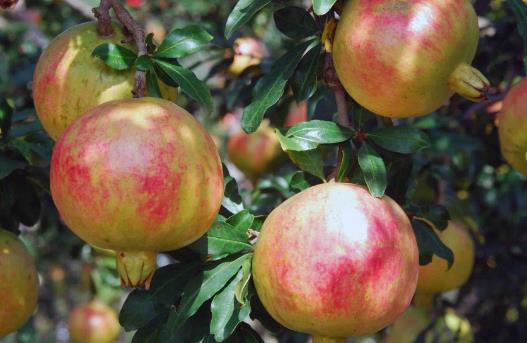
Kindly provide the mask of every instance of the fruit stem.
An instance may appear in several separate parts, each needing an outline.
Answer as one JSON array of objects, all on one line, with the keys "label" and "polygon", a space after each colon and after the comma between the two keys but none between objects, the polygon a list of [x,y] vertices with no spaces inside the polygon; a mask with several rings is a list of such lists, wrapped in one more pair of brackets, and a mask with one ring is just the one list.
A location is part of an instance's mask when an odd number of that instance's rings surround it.
[{"label": "fruit stem", "polygon": [[154,272],[157,266],[156,259],[157,261],[157,253],[148,251],[119,251],[116,256],[117,260],[117,268],[121,281],[121,287],[139,287],[148,289]]},{"label": "fruit stem", "polygon": [[428,310],[432,309],[434,304],[434,295],[430,294],[416,293],[414,296],[414,303],[416,307],[422,308]]},{"label": "fruit stem", "polygon": [[486,77],[478,70],[471,66],[465,63],[461,63],[454,71],[450,77],[449,81],[449,85],[452,90],[471,101],[478,102],[488,99],[488,93],[490,89],[490,83]]},{"label": "fruit stem", "polygon": [[[94,8],[93,12],[98,21],[98,31],[101,36],[106,37],[113,34],[113,29],[111,23],[111,18],[109,12],[110,8],[113,8],[117,18],[125,28],[125,32],[131,35],[138,49],[138,57],[147,55],[147,50],[145,40],[145,31],[133,18],[123,5],[117,0],[101,0],[99,7]],[[134,88],[132,92],[135,98],[145,97],[146,91],[146,72],[137,69],[136,71]]]},{"label": "fruit stem", "polygon": [[312,338],[312,342],[315,343],[343,343],[345,342],[345,338],[333,338],[321,336],[313,336]]}]

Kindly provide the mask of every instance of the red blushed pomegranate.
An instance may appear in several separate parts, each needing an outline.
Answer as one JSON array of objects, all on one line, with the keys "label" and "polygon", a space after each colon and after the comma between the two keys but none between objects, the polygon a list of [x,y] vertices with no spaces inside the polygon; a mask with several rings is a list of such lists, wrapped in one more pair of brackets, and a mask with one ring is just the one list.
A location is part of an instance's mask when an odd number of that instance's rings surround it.
[{"label": "red blushed pomegranate", "polygon": [[484,99],[489,86],[488,80],[478,71],[469,65],[475,56],[479,35],[477,16],[471,2],[467,0],[355,0],[347,2],[338,24],[333,44],[333,60],[338,77],[346,90],[359,104],[371,111],[383,116],[400,118],[420,115],[432,112],[439,108],[456,92],[470,100],[477,101]]},{"label": "red blushed pomegranate", "polygon": [[523,174],[527,176],[527,136],[524,134],[527,129],[527,79],[523,79],[509,91],[503,103],[503,107],[497,118],[499,138],[502,154],[506,161]]},{"label": "red blushed pomegranate", "polygon": [[266,120],[255,133],[248,134],[241,130],[230,137],[227,144],[227,149],[229,160],[249,178],[254,183],[263,174],[270,171],[283,154],[279,141],[273,129]]},{"label": "red blushed pomegranate", "polygon": [[116,251],[118,268],[123,284],[129,286],[148,286],[152,274],[155,268],[156,252],[172,250],[185,246],[196,240],[205,233],[219,211],[223,194],[223,181],[222,166],[216,146],[210,136],[194,117],[178,106],[168,101],[155,98],[143,98],[114,101],[101,105],[89,111],[73,123],[63,134],[55,146],[51,163],[50,182],[53,199],[65,223],[82,239],[95,246]]},{"label": "red blushed pomegranate", "polygon": [[302,101],[304,102],[298,103],[295,102],[291,104],[289,113],[286,117],[284,124],[284,127],[289,127],[299,123],[304,122],[308,120],[308,105],[306,101]]},{"label": "red blushed pomegranate", "polygon": [[22,242],[12,233],[0,228],[0,338],[19,329],[29,318],[35,310],[37,305],[38,291],[38,275],[34,264],[33,259]]},{"label": "red blushed pomegranate", "polygon": [[[110,43],[124,46],[129,49],[134,50],[132,45],[121,43],[126,39],[118,25],[114,25],[114,34],[110,37],[103,38],[98,35],[95,21],[74,26],[56,37],[43,52],[38,61],[33,78],[33,100],[38,117],[47,132],[55,141],[72,122],[85,112],[99,105],[109,101],[132,98],[132,92],[134,85],[135,70],[131,69],[123,71],[114,70],[105,65],[103,61],[92,56],[93,50],[101,44]],[[177,96],[177,89],[166,86],[162,81],[160,85],[164,97],[173,101]]]},{"label": "red blushed pomegranate", "polygon": [[264,223],[256,245],[253,263],[253,275],[257,293],[264,306],[274,319],[290,329],[311,334],[320,342],[337,342],[339,338],[372,334],[392,323],[409,305],[416,288],[418,269],[418,251],[414,234],[407,216],[397,203],[386,196],[381,199],[373,197],[363,187],[353,184],[332,182],[312,187],[292,197],[272,211]]},{"label": "red blushed pomegranate", "polygon": [[111,343],[115,341],[119,335],[120,327],[117,316],[114,310],[103,303],[95,300],[89,303],[80,305],[74,308],[69,317],[69,327],[71,342],[74,343]]}]

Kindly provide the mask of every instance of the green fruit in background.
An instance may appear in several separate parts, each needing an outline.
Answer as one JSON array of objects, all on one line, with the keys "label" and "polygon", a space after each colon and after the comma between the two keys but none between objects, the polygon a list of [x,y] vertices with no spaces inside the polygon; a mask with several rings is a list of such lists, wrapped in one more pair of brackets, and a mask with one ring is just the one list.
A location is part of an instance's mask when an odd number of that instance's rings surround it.
[{"label": "green fruit in background", "polygon": [[22,242],[13,233],[0,229],[0,338],[19,329],[29,318],[34,312],[37,306],[38,292],[39,283],[36,268],[32,257]]},{"label": "green fruit in background", "polygon": [[412,306],[389,327],[387,335],[382,341],[382,343],[409,343],[414,342],[421,332],[427,327],[431,320],[430,316],[426,309],[416,307]]}]

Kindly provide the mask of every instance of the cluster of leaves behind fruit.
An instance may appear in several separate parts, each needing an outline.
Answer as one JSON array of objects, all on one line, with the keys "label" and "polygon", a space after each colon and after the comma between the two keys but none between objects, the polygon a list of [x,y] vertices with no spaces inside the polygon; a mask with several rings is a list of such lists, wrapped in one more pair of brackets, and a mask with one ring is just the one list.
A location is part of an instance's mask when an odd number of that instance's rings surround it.
[{"label": "cluster of leaves behind fruit", "polygon": [[[210,340],[251,342],[262,340],[244,321],[248,316],[269,322],[259,305],[250,279],[251,273],[252,245],[264,218],[244,208],[236,183],[225,170],[225,194],[222,211],[206,235],[191,246],[172,254],[179,262],[162,268],[156,272],[150,290],[134,290],[127,299],[121,311],[120,321],[125,330],[137,330],[133,341],[142,342],[167,341],[197,342]],[[378,127],[368,130],[361,130],[368,114],[360,108],[354,115],[355,129],[326,120],[312,120],[276,131],[283,149],[300,169],[304,171],[283,176],[272,176],[260,182],[257,189],[274,188],[285,199],[319,181],[308,179],[306,172],[325,182],[326,177],[322,146],[340,146],[343,151],[336,178],[339,182],[347,178],[353,182],[365,184],[374,196],[383,197],[390,180],[390,153],[397,160],[402,155],[411,154],[429,147],[429,138],[421,130],[408,126],[396,126],[380,121]],[[318,92],[317,74],[323,50],[318,27],[313,17],[300,7],[285,7],[276,11],[274,16],[277,27],[288,37],[298,42],[273,63],[268,73],[257,80],[253,90],[253,100],[244,110],[242,126],[249,134],[257,129],[267,111],[283,97],[286,86],[290,81],[296,101],[306,100]],[[160,45],[156,46],[150,33],[146,39],[148,55],[138,57],[135,52],[116,44],[102,44],[94,50],[93,55],[100,58],[112,69],[124,70],[134,67],[147,73],[147,87],[150,95],[161,97],[157,79],[171,86],[178,86],[187,95],[212,111],[212,96],[206,85],[177,61],[206,47],[213,37],[200,26],[192,25],[172,30]],[[413,224],[420,250],[420,261],[427,264],[435,254],[453,263],[453,255],[430,228],[430,222],[439,230],[446,229],[449,214],[442,206],[424,207],[412,206]],[[257,12],[243,10],[246,1],[239,1],[226,22],[226,37]],[[289,24],[287,18],[297,18],[298,23]],[[202,330],[204,324],[209,326],[209,333]]]}]

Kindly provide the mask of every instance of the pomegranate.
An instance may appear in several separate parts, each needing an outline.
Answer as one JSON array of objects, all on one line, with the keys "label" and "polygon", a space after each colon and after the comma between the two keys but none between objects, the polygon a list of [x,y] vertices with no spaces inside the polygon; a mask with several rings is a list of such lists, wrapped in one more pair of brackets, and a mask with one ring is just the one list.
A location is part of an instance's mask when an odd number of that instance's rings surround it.
[{"label": "pomegranate", "polygon": [[[112,37],[104,38],[98,35],[95,22],[87,22],[73,27],[56,37],[45,50],[40,57],[35,70],[33,80],[33,99],[37,114],[44,128],[55,141],[62,133],[75,119],[88,110],[100,104],[113,100],[131,98],[134,85],[135,70],[117,71],[107,67],[101,59],[92,56],[92,51],[101,44],[108,43],[123,45],[133,51],[135,48],[122,42],[125,38],[120,28],[115,24],[115,32]],[[177,90],[160,83],[163,96],[171,101],[177,97]]]},{"label": "pomegranate", "polygon": [[359,104],[371,111],[384,116],[398,118],[427,114],[439,108],[456,92],[470,100],[477,101],[484,99],[490,83],[481,73],[469,65],[475,56],[479,35],[477,16],[471,2],[466,0],[356,0],[347,2],[337,27],[333,43],[333,60],[338,77],[346,90]]},{"label": "pomegranate", "polygon": [[502,154],[507,162],[524,175],[527,175],[527,138],[523,133],[527,128],[527,79],[523,79],[509,91],[503,103],[503,107],[497,118],[498,124],[498,130]]},{"label": "pomegranate", "polygon": [[420,267],[417,288],[418,294],[433,294],[448,291],[462,286],[468,279],[471,273],[474,262],[474,245],[471,237],[461,222],[451,221],[446,230],[441,232],[437,231],[436,232],[443,243],[449,247],[453,252],[455,257],[453,266],[449,269],[447,263],[444,259],[434,256],[431,263]]},{"label": "pomegranate", "polygon": [[274,131],[269,125],[269,121],[264,121],[257,131],[251,134],[248,134],[241,130],[233,135],[228,139],[227,148],[229,160],[249,178],[253,183],[263,174],[271,170],[275,164],[283,154],[279,141]]},{"label": "pomegranate", "polygon": [[183,109],[168,101],[155,98],[141,98],[108,102],[89,111],[73,123],[56,143],[51,161],[50,182],[52,197],[65,223],[83,240],[100,248],[116,250],[117,266],[124,286],[148,286],[156,264],[156,252],[177,249],[193,242],[205,233],[219,211],[223,194],[223,181],[222,166],[217,149],[210,136],[194,117]]},{"label": "pomegranate", "polygon": [[74,343],[110,343],[115,342],[119,335],[120,327],[117,316],[114,310],[100,301],[95,300],[89,303],[79,305],[73,309],[69,317],[69,326],[71,342]]},{"label": "pomegranate", "polygon": [[22,242],[12,233],[0,228],[0,338],[19,329],[29,318],[33,313],[37,306],[38,290],[38,275],[34,264],[33,259]]},{"label": "pomegranate", "polygon": [[336,342],[347,336],[358,336],[372,334],[390,324],[406,310],[410,303],[416,287],[418,272],[418,251],[414,234],[407,215],[396,202],[386,196],[381,199],[371,196],[365,188],[354,184],[329,182],[309,188],[287,200],[271,212],[265,221],[256,244],[253,262],[253,274],[256,291],[264,306],[273,318],[290,329],[314,335],[317,342]]},{"label": "pomegranate", "polygon": [[389,329],[387,336],[381,342],[386,343],[415,342],[420,333],[426,328],[431,321],[431,319],[426,309],[411,306],[401,317],[399,317]]},{"label": "pomegranate", "polygon": [[239,75],[248,68],[252,66],[259,65],[267,53],[266,49],[262,42],[254,38],[248,37],[243,37],[235,40],[233,47],[234,53],[233,62],[228,68],[228,72],[234,75]]}]

